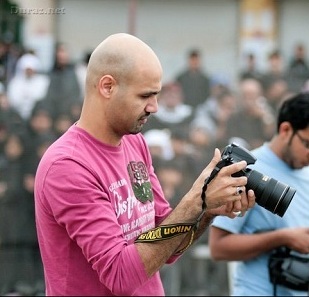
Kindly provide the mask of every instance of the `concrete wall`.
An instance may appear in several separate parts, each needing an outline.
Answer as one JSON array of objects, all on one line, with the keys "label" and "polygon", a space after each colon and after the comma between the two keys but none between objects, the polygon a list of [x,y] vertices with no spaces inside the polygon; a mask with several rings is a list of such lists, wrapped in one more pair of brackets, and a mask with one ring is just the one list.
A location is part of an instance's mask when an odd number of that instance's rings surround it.
[{"label": "concrete wall", "polygon": [[292,55],[294,46],[297,43],[301,42],[306,46],[308,59],[309,61],[309,36],[308,32],[309,26],[309,0],[296,0],[292,1],[288,0],[281,0],[279,15],[279,38],[278,42],[281,49],[283,55],[286,60],[290,59]]},{"label": "concrete wall", "polygon": [[[62,9],[60,13],[40,15],[31,14],[25,15],[24,39],[26,44],[36,49],[46,69],[50,67],[54,41],[66,42],[75,61],[80,60],[85,52],[94,48],[103,39],[110,34],[118,32],[125,32],[132,33],[144,40],[155,50],[162,62],[164,70],[164,80],[169,82],[185,65],[186,53],[190,47],[197,47],[202,50],[204,70],[212,75],[220,73],[228,77],[234,85],[241,62],[239,50],[240,0],[130,0],[48,0],[44,1],[32,0],[14,0],[22,7],[38,7]],[[309,11],[309,0],[279,0],[278,5],[278,37],[277,44],[286,59],[290,59],[295,42],[303,42],[309,50],[309,36],[306,31],[309,26],[309,19],[307,15]]]},{"label": "concrete wall", "polygon": [[[134,34],[144,40],[155,50],[162,62],[164,69],[164,80],[171,80],[175,74],[184,67],[187,50],[192,47],[197,47],[202,50],[205,71],[211,73],[224,72],[228,76],[234,77],[237,60],[237,8],[236,1],[226,0],[214,1],[196,0],[192,1],[182,0],[165,0],[154,1],[140,0],[136,2]],[[80,1],[60,0],[57,6],[66,8],[66,15],[58,17],[57,28],[57,34],[60,40],[69,42],[77,57],[85,50],[95,46],[109,34],[117,32],[130,32],[130,0],[100,1],[96,0]]]},{"label": "concrete wall", "polygon": [[[39,57],[42,63],[42,70],[48,70],[51,66],[51,58],[53,54],[54,35],[54,27],[56,23],[56,19],[57,11],[54,10],[55,6],[54,7],[55,1],[53,0],[46,0],[42,1],[32,0],[15,0],[11,2],[13,2],[18,6],[18,10],[12,10],[14,13],[18,13],[22,16],[23,20],[22,34],[25,47],[34,49]],[[60,10],[59,15],[63,14]]]}]

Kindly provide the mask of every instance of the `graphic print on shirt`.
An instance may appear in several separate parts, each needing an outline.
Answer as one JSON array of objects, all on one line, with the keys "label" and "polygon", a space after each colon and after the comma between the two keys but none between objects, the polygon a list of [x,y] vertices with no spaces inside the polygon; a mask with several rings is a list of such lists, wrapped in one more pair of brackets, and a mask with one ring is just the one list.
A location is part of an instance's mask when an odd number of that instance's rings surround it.
[{"label": "graphic print on shirt", "polygon": [[131,161],[128,165],[127,167],[130,178],[133,191],[136,197],[140,202],[145,203],[148,201],[153,201],[153,195],[151,185],[149,181],[149,177],[147,169],[145,165],[142,161],[137,162],[135,161]]},{"label": "graphic print on shirt", "polygon": [[128,242],[132,241],[142,233],[147,231],[155,226],[154,220],[155,216],[153,196],[151,184],[149,181],[149,176],[147,168],[143,162],[132,161],[127,165],[127,169],[130,179],[130,181],[124,178],[115,181],[110,184],[109,189],[112,194],[115,205],[116,216],[121,227],[125,238]]}]

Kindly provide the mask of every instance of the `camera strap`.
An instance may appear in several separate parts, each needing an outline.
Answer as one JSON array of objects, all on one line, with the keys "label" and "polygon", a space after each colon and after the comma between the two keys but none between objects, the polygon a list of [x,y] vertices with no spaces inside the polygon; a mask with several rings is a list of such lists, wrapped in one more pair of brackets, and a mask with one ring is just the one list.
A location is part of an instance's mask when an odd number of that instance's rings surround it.
[{"label": "camera strap", "polygon": [[202,188],[201,198],[202,200],[202,211],[200,215],[197,220],[197,223],[198,225],[205,212],[207,207],[206,198],[206,192],[208,185],[217,174],[223,166],[223,162],[220,161],[217,165],[213,170],[209,176],[204,180],[204,184]]},{"label": "camera strap", "polygon": [[136,242],[151,242],[169,239],[182,234],[189,232],[193,230],[195,224],[186,223],[182,223],[182,224],[161,225],[155,228],[149,230],[139,235],[135,241]]},{"label": "camera strap", "polygon": [[193,242],[195,232],[198,228],[201,220],[205,212],[207,207],[206,200],[206,193],[207,187],[209,183],[215,176],[219,170],[215,171],[215,168],[211,175],[205,179],[202,189],[201,197],[202,201],[202,211],[195,223],[185,223],[165,225],[161,225],[155,228],[149,230],[141,234],[137,237],[135,241],[136,243],[145,242],[151,242],[169,239],[174,237],[185,233],[192,232],[189,243],[186,247],[177,252],[177,254],[183,253]]}]

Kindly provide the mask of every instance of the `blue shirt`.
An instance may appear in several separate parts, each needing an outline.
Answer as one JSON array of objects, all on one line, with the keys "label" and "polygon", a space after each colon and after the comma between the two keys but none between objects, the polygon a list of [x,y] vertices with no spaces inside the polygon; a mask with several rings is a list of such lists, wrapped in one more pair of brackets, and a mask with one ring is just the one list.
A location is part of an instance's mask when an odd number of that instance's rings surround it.
[{"label": "blue shirt", "polygon": [[[222,216],[216,217],[212,225],[235,234],[249,234],[282,228],[291,227],[302,227],[309,226],[309,215],[308,211],[309,201],[309,166],[296,170],[291,168],[276,155],[275,155],[266,142],[264,145],[256,149],[251,152],[257,159],[256,163],[247,167],[296,189],[296,192],[283,217],[281,217],[258,205],[259,197],[256,192],[256,205],[246,213],[245,217],[239,217],[232,219]],[[255,295],[262,296],[269,296],[273,295],[273,284],[269,281],[268,264],[269,252],[249,260],[236,262],[233,278],[233,296],[251,296]],[[308,296],[308,292],[296,291],[277,285],[277,296]]]}]

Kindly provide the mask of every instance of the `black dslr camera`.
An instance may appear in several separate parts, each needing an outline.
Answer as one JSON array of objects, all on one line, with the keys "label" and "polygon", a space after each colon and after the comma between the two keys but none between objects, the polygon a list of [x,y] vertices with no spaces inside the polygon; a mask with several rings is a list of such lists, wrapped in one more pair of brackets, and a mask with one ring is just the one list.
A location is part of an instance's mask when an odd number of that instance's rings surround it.
[{"label": "black dslr camera", "polygon": [[[296,191],[296,190],[286,185],[255,170],[246,168],[232,175],[234,176],[246,176],[248,180],[246,187],[247,192],[250,189],[254,190],[256,198],[256,202],[261,206],[269,211],[282,217],[286,211]],[[256,158],[245,148],[241,147],[234,143],[233,143],[226,146],[222,152],[221,159],[212,173],[212,175],[218,173],[221,168],[243,160],[247,161],[247,165],[253,164],[256,162]]]},{"label": "black dslr camera", "polygon": [[301,255],[301,257],[288,248],[284,246],[282,246],[272,251],[268,263],[268,267],[270,280],[274,285],[274,290],[276,285],[282,285],[286,287],[294,290],[303,291],[309,291],[309,258]]}]

